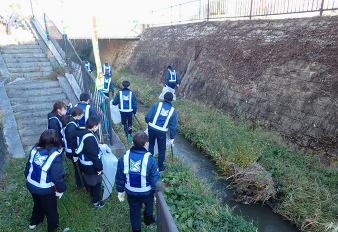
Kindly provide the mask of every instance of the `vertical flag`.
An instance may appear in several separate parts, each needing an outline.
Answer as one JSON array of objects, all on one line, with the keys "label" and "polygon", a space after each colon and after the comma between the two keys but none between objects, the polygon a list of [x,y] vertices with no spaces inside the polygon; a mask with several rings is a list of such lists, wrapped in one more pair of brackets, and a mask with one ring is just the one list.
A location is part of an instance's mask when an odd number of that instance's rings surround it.
[{"label": "vertical flag", "polygon": [[93,35],[92,39],[93,49],[96,65],[97,69],[97,73],[96,86],[97,90],[99,90],[103,89],[104,85],[104,80],[102,71],[102,67],[99,54],[98,36],[97,29],[97,22],[95,16],[93,18]]}]

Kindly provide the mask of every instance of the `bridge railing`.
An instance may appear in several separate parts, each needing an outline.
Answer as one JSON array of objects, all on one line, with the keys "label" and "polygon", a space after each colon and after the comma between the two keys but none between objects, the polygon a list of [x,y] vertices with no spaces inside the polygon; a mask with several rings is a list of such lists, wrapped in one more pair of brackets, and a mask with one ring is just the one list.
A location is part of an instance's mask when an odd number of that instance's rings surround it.
[{"label": "bridge railing", "polygon": [[175,5],[158,10],[152,12],[152,25],[169,24],[174,24],[192,21],[201,21],[226,18],[247,18],[252,19],[252,17],[263,16],[289,14],[312,12],[318,12],[321,17],[324,11],[338,10],[338,0],[193,0],[181,4]]}]

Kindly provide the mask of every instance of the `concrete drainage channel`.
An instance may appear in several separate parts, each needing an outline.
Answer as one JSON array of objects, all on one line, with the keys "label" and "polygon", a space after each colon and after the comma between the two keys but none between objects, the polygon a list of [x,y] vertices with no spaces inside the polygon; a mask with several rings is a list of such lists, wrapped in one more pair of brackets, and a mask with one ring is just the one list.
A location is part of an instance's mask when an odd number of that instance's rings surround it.
[{"label": "concrete drainage channel", "polygon": [[[243,217],[248,221],[253,221],[254,224],[260,232],[296,232],[300,230],[291,225],[289,221],[284,220],[281,215],[276,214],[268,205],[254,204],[249,205],[236,202],[232,200],[233,191],[227,188],[229,182],[218,178],[217,170],[218,170],[216,166],[212,160],[201,153],[192,143],[192,142],[184,138],[185,137],[177,133],[175,140],[174,155],[180,159],[184,163],[189,166],[195,175],[201,179],[205,179],[207,183],[211,184],[211,187],[214,192],[217,192],[222,199],[224,203],[233,208],[235,213]],[[149,108],[138,101],[138,110],[142,112],[146,113]],[[170,145],[169,139],[167,139],[167,145]]]}]

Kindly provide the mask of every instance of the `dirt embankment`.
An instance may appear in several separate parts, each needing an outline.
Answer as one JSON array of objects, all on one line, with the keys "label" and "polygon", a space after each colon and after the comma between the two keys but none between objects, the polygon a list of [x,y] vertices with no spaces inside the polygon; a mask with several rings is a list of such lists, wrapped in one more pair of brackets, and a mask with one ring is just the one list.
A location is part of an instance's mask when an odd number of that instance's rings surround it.
[{"label": "dirt embankment", "polygon": [[336,109],[338,105],[338,17],[328,17],[324,18],[312,18],[273,20],[210,22],[151,28],[146,29],[130,57],[127,69],[130,73],[158,83],[163,83],[167,65],[171,65],[177,70],[182,82],[179,91],[180,96],[196,102],[200,102],[210,106],[223,109],[226,114],[232,117],[238,117],[238,111],[235,106],[239,104],[246,119],[252,121],[258,121],[264,127],[282,134],[284,139],[291,145],[306,150],[310,149],[319,154],[318,159],[328,165],[338,157],[337,139],[336,135],[338,123],[337,119],[338,115]]}]

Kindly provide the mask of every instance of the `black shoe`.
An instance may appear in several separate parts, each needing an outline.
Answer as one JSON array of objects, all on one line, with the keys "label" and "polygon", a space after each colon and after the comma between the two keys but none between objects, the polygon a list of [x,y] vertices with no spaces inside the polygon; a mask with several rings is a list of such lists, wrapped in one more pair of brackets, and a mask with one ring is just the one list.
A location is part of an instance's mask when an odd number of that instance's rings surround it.
[{"label": "black shoe", "polygon": [[141,232],[141,228],[140,230],[133,230],[135,229],[131,230],[134,232]]},{"label": "black shoe", "polygon": [[103,201],[99,201],[97,202],[92,204],[92,207],[95,208],[100,208],[104,207],[106,203]]},{"label": "black shoe", "polygon": [[157,216],[155,215],[156,216],[152,215],[148,215],[146,216],[145,214],[144,219],[145,225],[148,226],[156,222],[157,220]]}]

